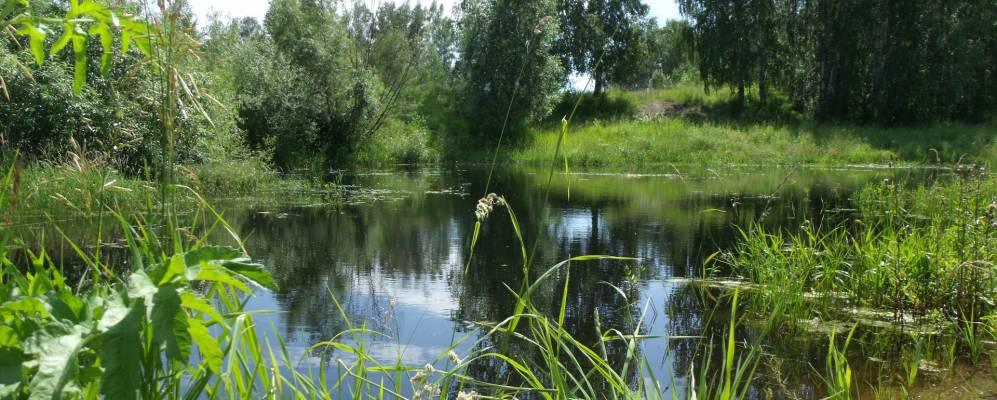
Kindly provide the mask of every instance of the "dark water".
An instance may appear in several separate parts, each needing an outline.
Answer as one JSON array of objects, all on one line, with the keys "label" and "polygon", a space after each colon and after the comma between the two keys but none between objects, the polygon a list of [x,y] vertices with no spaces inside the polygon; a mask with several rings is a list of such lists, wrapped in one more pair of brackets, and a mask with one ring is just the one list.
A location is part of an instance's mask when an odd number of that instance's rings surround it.
[{"label": "dark water", "polygon": [[[390,339],[375,339],[368,348],[372,355],[391,363],[399,358],[416,367],[435,360],[464,335],[479,336],[470,322],[499,322],[513,313],[515,303],[506,286],[519,289],[523,276],[519,243],[504,210],[498,208],[484,224],[468,273],[464,273],[475,223],[474,207],[485,190],[486,171],[477,169],[343,174],[342,181],[354,189],[341,205],[251,208],[227,205],[226,217],[245,238],[252,257],[269,266],[281,290],[274,293],[259,290],[248,305],[251,310],[273,311],[257,317],[262,334],[273,335],[271,324],[287,343],[293,357],[303,357],[303,366],[320,362],[306,355],[307,348],[346,329],[335,302],[341,303],[355,326],[361,323],[390,335]],[[738,169],[704,170],[674,174],[573,174],[569,185],[563,176],[555,176],[548,200],[543,201],[547,172],[519,169],[497,171],[490,191],[505,196],[521,223],[528,251],[536,248],[531,277],[569,256],[596,254],[635,257],[637,261],[578,262],[571,266],[565,325],[579,340],[594,345],[596,340],[595,313],[599,314],[603,329],[615,328],[632,333],[634,318],[644,314],[642,333],[664,337],[645,341],[641,349],[662,385],[684,390],[691,362],[699,358],[696,340],[665,337],[715,334],[719,341],[725,326],[705,323],[713,310],[687,282],[700,275],[704,260],[718,250],[730,248],[739,234],[737,229],[754,223],[793,231],[807,218],[833,218],[847,212],[849,194],[868,183],[899,174],[889,170]],[[768,350],[783,358],[790,389],[804,398],[817,396],[814,381],[790,375],[805,375],[809,364],[823,365],[822,359],[810,359],[808,347],[826,345],[826,337],[813,342],[776,344]],[[532,300],[545,311],[557,316],[565,275],[561,271]],[[491,365],[472,365],[467,374],[491,381],[502,378]],[[623,359],[626,349],[610,343],[610,359]],[[470,340],[456,347],[461,355],[470,351]],[[751,336],[750,327],[743,327],[739,335]]]}]

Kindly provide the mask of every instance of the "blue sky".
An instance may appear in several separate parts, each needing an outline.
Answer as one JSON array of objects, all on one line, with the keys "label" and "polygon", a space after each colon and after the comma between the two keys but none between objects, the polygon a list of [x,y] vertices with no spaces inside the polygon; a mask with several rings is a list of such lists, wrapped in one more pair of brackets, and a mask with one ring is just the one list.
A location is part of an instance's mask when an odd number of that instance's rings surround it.
[{"label": "blue sky", "polygon": [[[204,17],[213,12],[218,12],[225,16],[236,17],[250,16],[262,19],[268,8],[269,0],[190,0],[192,7],[198,15]],[[662,21],[669,19],[675,19],[679,17],[678,8],[674,0],[644,0],[650,6],[652,14]],[[458,0],[440,0],[449,9]],[[391,0],[363,0],[372,5]],[[414,2],[428,4],[433,0],[415,0]]]}]

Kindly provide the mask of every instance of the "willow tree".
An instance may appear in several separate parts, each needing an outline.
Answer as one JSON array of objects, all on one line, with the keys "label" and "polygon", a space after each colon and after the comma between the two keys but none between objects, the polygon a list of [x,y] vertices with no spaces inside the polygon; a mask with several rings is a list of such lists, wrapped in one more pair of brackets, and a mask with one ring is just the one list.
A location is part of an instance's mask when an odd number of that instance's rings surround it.
[{"label": "willow tree", "polygon": [[759,96],[762,103],[767,102],[771,55],[776,52],[778,43],[773,31],[776,18],[776,6],[773,0],[679,0],[680,12],[692,20],[692,47],[700,69],[700,76],[709,90],[729,85],[737,90],[737,111],[744,109],[746,87],[755,84],[759,84]]},{"label": "willow tree", "polygon": [[461,57],[457,64],[462,86],[460,96],[464,116],[478,136],[495,137],[507,123],[514,129],[528,121],[540,119],[548,114],[557,100],[563,74],[561,63],[551,50],[558,28],[554,17],[555,5],[553,0],[467,0],[461,6]]},{"label": "willow tree", "polygon": [[558,0],[558,17],[561,28],[561,34],[556,44],[556,52],[561,55],[562,61],[569,72],[590,75],[595,83],[594,92],[599,95],[603,92],[608,83],[620,82],[628,79],[642,67],[646,54],[645,32],[649,29],[648,8],[641,0]]}]

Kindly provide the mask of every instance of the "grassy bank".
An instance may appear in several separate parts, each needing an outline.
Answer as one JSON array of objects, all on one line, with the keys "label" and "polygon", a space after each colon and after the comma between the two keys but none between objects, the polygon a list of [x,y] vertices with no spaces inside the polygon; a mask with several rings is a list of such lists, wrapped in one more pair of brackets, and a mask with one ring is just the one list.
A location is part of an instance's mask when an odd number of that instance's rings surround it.
[{"label": "grassy bank", "polygon": [[[108,163],[75,160],[70,162],[22,161],[20,168],[10,168],[0,164],[0,168],[12,171],[12,194],[17,199],[8,205],[17,208],[19,213],[33,215],[41,213],[91,213],[104,209],[143,209],[158,204],[163,200],[162,185],[151,179],[122,173]],[[338,193],[337,185],[323,181],[323,177],[294,176],[284,177],[261,160],[250,158],[215,161],[176,167],[176,183],[190,189],[176,190],[171,200],[187,208],[194,208],[198,201],[196,194],[216,200],[231,199],[242,199],[253,204],[267,204],[271,203],[292,204],[296,199],[309,200]]]},{"label": "grassy bank", "polygon": [[[751,109],[735,117],[730,111],[731,95],[725,91],[706,93],[696,86],[680,86],[675,88],[649,92],[612,92],[603,99],[585,98],[568,136],[567,155],[573,164],[581,166],[639,166],[671,163],[781,165],[800,163],[822,165],[863,164],[908,164],[921,165],[942,162],[952,163],[964,156],[970,160],[997,160],[997,148],[994,143],[997,127],[993,123],[980,125],[946,124],[917,127],[884,127],[826,124],[802,120],[787,105],[776,100],[765,110]],[[511,158],[517,161],[535,163],[545,162],[554,151],[561,130],[552,120],[532,129],[525,143],[512,152]],[[569,107],[561,106],[555,113],[558,119],[569,111]]]}]

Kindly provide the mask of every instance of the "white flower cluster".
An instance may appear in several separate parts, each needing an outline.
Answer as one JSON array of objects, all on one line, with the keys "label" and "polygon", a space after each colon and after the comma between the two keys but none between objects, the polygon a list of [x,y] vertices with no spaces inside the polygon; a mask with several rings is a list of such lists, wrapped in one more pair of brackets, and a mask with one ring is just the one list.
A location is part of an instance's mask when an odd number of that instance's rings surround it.
[{"label": "white flower cluster", "polygon": [[492,192],[478,201],[475,214],[478,221],[483,221],[488,218],[495,206],[505,206],[506,202],[504,198],[493,193]]}]

